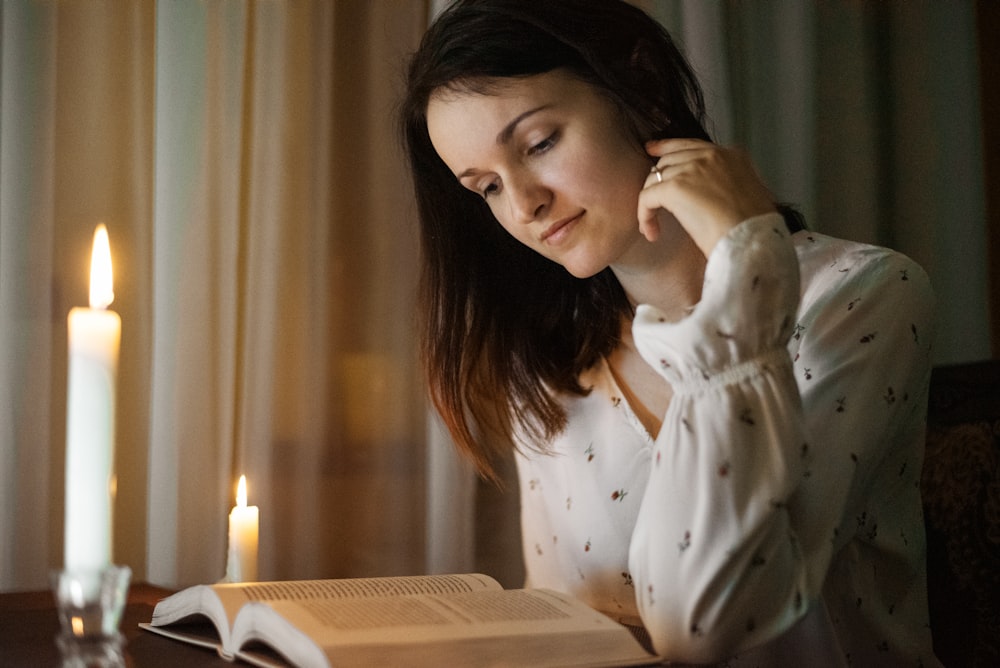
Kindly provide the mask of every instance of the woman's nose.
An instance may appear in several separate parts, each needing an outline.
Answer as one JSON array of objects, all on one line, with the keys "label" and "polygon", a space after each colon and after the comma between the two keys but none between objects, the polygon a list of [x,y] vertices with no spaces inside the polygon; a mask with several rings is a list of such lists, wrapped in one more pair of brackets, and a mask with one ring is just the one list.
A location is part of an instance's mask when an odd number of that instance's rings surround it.
[{"label": "woman's nose", "polygon": [[509,197],[512,218],[517,222],[526,224],[537,220],[543,213],[551,198],[551,191],[535,179],[522,177],[516,179],[512,182],[508,180],[506,186]]}]

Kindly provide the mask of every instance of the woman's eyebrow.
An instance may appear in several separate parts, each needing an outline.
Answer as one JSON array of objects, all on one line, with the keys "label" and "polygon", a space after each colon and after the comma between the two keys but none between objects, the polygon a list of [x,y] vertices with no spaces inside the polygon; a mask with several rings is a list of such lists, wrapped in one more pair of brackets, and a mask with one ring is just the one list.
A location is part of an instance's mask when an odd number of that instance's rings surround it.
[{"label": "woman's eyebrow", "polygon": [[[499,132],[496,138],[497,145],[504,145],[510,141],[519,123],[536,113],[550,108],[553,104],[545,104],[540,106],[530,109],[518,115]],[[474,168],[470,168],[456,175],[459,180],[477,174],[478,170]]]},{"label": "woman's eyebrow", "polygon": [[526,111],[520,114],[504,127],[497,136],[496,141],[497,145],[502,145],[508,143],[511,139],[514,132],[518,124],[532,115],[553,106],[550,104],[545,104]]}]

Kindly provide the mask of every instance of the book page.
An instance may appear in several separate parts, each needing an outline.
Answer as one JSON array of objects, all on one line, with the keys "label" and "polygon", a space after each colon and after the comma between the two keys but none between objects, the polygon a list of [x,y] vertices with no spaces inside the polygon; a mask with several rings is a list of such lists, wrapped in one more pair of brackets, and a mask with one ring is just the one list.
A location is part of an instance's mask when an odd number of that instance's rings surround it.
[{"label": "book page", "polygon": [[259,639],[278,648],[297,665],[321,665],[311,653],[320,648],[331,665],[378,665],[383,663],[434,666],[457,660],[464,665],[474,662],[537,665],[561,665],[649,663],[654,658],[640,647],[626,628],[580,602],[549,590],[501,590],[415,596],[371,598],[365,600],[335,599],[251,604],[233,629],[239,637]]},{"label": "book page", "polygon": [[228,586],[224,589],[208,585],[196,585],[171,595],[160,601],[156,605],[150,622],[152,626],[163,626],[177,623],[195,616],[204,616],[210,620],[218,633],[219,642],[224,648],[228,645],[232,623],[241,607],[247,600],[246,595],[239,591],[238,586]]},{"label": "book page", "polygon": [[401,639],[437,639],[489,635],[528,635],[554,631],[584,630],[591,632],[605,630],[632,638],[627,629],[579,601],[557,592],[542,590],[504,590],[361,600],[316,600],[297,602],[275,602],[267,605],[321,645],[366,642],[391,643]]},{"label": "book page", "polygon": [[329,599],[364,599],[376,597],[454,593],[487,590],[503,590],[494,578],[480,574],[448,574],[450,575],[411,576],[318,580],[285,581],[252,583],[238,585],[249,601],[299,601]]},{"label": "book page", "polygon": [[206,616],[218,630],[220,653],[230,658],[234,650],[230,642],[233,623],[240,609],[248,603],[259,601],[302,601],[327,599],[336,600],[350,598],[362,600],[367,598],[409,595],[419,593],[450,593],[502,589],[497,580],[481,574],[450,574],[452,575],[407,576],[329,580],[311,580],[250,583],[228,583],[192,586],[163,599],[155,606],[150,625],[157,627],[188,621],[195,616]]}]

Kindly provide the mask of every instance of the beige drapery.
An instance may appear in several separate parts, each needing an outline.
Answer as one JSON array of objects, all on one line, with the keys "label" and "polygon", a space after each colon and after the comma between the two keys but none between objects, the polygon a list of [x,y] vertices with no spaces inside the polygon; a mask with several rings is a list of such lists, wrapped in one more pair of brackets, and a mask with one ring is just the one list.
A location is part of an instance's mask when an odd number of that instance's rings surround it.
[{"label": "beige drapery", "polygon": [[416,370],[412,307],[417,245],[408,183],[392,120],[403,54],[413,49],[426,24],[427,9],[422,2],[182,0],[158,3],[13,1],[2,3],[0,227],[0,589],[46,586],[48,569],[62,565],[63,461],[65,436],[66,312],[86,302],[90,239],[98,221],[109,227],[123,335],[119,387],[115,561],[131,565],[137,577],[173,586],[214,580],[225,572],[226,517],[240,472],[249,476],[250,502],[261,506],[261,577],[321,577],[421,571],[424,564],[425,406]]}]

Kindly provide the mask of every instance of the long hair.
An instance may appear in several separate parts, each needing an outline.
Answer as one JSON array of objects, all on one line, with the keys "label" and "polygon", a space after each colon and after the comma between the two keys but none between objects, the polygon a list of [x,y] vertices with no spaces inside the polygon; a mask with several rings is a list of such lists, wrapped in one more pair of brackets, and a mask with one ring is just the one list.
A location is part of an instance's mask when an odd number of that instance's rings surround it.
[{"label": "long hair", "polygon": [[704,127],[705,110],[702,92],[691,68],[666,31],[645,13],[621,0],[458,0],[442,13],[427,32],[409,64],[406,95],[400,110],[401,129],[413,177],[421,229],[422,261],[420,308],[423,364],[431,399],[456,443],[489,478],[497,457],[509,449],[515,421],[536,444],[548,441],[566,426],[566,416],[557,398],[560,393],[583,395],[589,390],[578,383],[579,374],[611,351],[619,341],[622,316],[632,318],[632,309],[610,268],[583,280],[515,240],[498,223],[482,198],[462,187],[437,154],[428,135],[426,113],[430,97],[440,89],[491,94],[491,85],[504,78],[531,76],[563,68],[610,99],[637,148],[648,140],[671,137],[710,138]]}]

